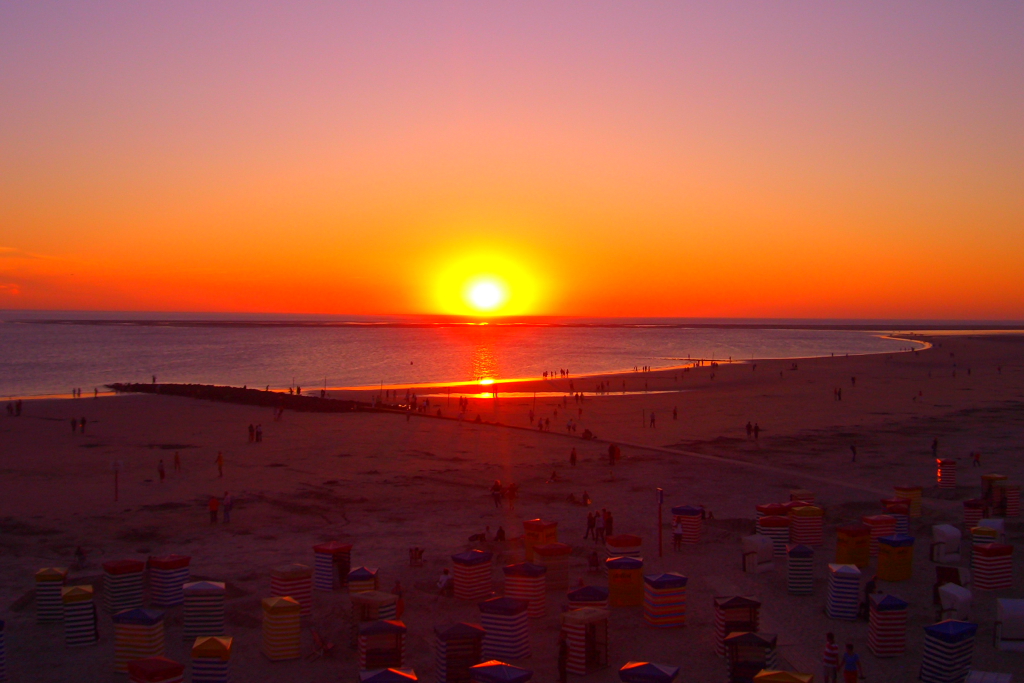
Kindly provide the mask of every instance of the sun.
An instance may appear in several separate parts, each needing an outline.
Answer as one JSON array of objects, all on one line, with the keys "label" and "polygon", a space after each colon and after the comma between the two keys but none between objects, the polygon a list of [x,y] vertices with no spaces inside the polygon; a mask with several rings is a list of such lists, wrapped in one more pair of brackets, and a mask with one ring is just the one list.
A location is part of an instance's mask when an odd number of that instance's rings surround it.
[{"label": "sun", "polygon": [[482,277],[470,281],[467,285],[465,295],[466,303],[478,312],[487,313],[497,310],[508,300],[508,288],[498,279],[491,277]]}]

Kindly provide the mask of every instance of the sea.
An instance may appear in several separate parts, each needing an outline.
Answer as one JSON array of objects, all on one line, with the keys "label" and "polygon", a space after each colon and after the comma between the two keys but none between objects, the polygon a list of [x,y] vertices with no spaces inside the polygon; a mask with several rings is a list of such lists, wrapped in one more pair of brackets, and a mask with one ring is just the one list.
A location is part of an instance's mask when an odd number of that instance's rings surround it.
[{"label": "sea", "polygon": [[76,387],[87,395],[114,382],[163,382],[216,384],[277,389],[404,387],[428,384],[474,384],[540,377],[544,373],[566,370],[574,376],[626,371],[645,366],[657,369],[685,366],[697,359],[740,362],[762,359],[898,352],[921,346],[916,342],[886,337],[887,329],[858,321],[766,321],[748,320],[539,318],[481,322],[447,318],[193,314],[32,311],[0,311],[0,396],[29,398],[67,395]]}]

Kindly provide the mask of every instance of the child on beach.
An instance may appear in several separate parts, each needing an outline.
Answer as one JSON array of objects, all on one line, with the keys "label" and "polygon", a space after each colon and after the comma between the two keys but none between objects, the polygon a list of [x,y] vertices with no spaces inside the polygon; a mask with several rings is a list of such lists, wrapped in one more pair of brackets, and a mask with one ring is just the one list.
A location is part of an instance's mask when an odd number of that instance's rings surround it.
[{"label": "child on beach", "polygon": [[837,674],[839,662],[839,649],[835,641],[834,633],[829,632],[825,635],[827,641],[822,655],[823,675],[823,679],[824,683],[837,683]]}]

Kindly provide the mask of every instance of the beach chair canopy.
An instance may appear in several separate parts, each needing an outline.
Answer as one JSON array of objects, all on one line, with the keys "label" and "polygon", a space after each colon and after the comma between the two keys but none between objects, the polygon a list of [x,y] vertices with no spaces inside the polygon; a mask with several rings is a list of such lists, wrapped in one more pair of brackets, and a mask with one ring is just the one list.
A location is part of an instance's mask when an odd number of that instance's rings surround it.
[{"label": "beach chair canopy", "polygon": [[958,619],[965,619],[969,617],[972,601],[972,594],[970,590],[953,583],[948,583],[940,586],[938,590],[942,609],[944,613],[950,610],[952,616]]},{"label": "beach chair canopy", "polygon": [[876,610],[881,612],[902,610],[908,607],[907,602],[895,596],[887,594],[877,593],[871,595],[870,599]]},{"label": "beach chair canopy", "polygon": [[359,635],[364,635],[368,636],[372,635],[393,634],[406,634],[407,628],[403,622],[398,620],[378,620],[380,621],[365,622],[359,623],[358,630]]},{"label": "beach chair canopy", "polygon": [[494,614],[510,616],[519,614],[528,610],[528,601],[506,597],[497,597],[482,602],[477,605],[481,612],[487,614]]},{"label": "beach chair canopy", "polygon": [[946,543],[946,551],[955,553],[959,548],[962,535],[959,529],[951,525],[941,524],[932,526],[933,541],[938,542]]},{"label": "beach chair canopy", "polygon": [[412,683],[419,680],[413,669],[405,669],[387,668],[360,672],[360,683]]},{"label": "beach chair canopy", "polygon": [[672,683],[678,676],[681,668],[648,662],[630,661],[620,668],[619,673],[620,680],[624,683]]},{"label": "beach chair canopy", "polygon": [[507,565],[503,567],[504,576],[525,577],[540,577],[547,573],[547,566],[526,562]]},{"label": "beach chair canopy", "polygon": [[151,626],[163,621],[165,612],[158,610],[139,608],[133,608],[116,613],[112,617],[113,622],[119,624],[126,624]]},{"label": "beach chair canopy", "polygon": [[454,563],[464,565],[477,565],[491,562],[494,553],[477,550],[473,550],[466,552],[454,554],[450,557]]},{"label": "beach chair canopy", "polygon": [[704,510],[702,507],[689,505],[683,505],[681,506],[676,506],[671,508],[672,515],[677,516],[701,516]]},{"label": "beach chair canopy", "polygon": [[1012,683],[1013,679],[1012,674],[1006,673],[997,673],[972,670],[968,675],[964,683]]},{"label": "beach chair canopy", "polygon": [[763,670],[754,676],[753,681],[756,683],[811,683],[814,679],[813,674],[808,674],[793,672],[773,670]]},{"label": "beach chair canopy", "polygon": [[435,634],[441,641],[446,642],[452,640],[456,640],[476,638],[482,638],[486,632],[480,625],[463,622],[452,624],[446,624],[435,627]]},{"label": "beach chair canopy", "polygon": [[529,670],[518,667],[496,660],[492,660],[472,666],[469,670],[472,680],[481,683],[525,683],[532,678],[533,672]]},{"label": "beach chair canopy", "polygon": [[925,626],[926,634],[944,642],[951,643],[959,643],[975,636],[978,627],[977,624],[964,621],[954,620],[946,620],[936,624]]},{"label": "beach chair canopy", "polygon": [[128,662],[128,671],[131,679],[146,682],[153,681],[163,681],[173,677],[182,675],[184,671],[184,665],[164,657],[152,657]]},{"label": "beach chair canopy", "polygon": [[813,557],[815,551],[809,546],[801,544],[793,544],[791,545],[787,545],[787,555],[790,557]]},{"label": "beach chair canopy", "polygon": [[677,573],[671,572],[667,573],[644,575],[644,582],[652,587],[657,589],[680,588],[685,587],[689,581],[687,577]]},{"label": "beach chair canopy", "polygon": [[998,598],[996,609],[996,632],[998,649],[1019,652],[1024,652],[1024,600],[1016,599]]},{"label": "beach chair canopy", "polygon": [[605,560],[606,568],[617,570],[635,570],[642,569],[643,565],[642,559],[630,557],[611,557]]}]

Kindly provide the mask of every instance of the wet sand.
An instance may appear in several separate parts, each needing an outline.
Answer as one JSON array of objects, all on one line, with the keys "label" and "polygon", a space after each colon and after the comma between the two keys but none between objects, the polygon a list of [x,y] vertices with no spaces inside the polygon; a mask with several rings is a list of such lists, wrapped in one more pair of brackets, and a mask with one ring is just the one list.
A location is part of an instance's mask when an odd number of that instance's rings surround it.
[{"label": "wet sand", "polygon": [[[312,623],[339,645],[333,659],[270,663],[259,652],[259,599],[269,595],[269,568],[291,562],[313,563],[312,543],[335,539],[354,543],[353,564],[380,566],[384,590],[400,579],[406,590],[409,665],[425,680],[434,678],[433,626],[444,622],[479,619],[476,605],[436,596],[432,586],[452,553],[467,549],[469,535],[502,525],[511,537],[522,535],[522,520],[538,517],[559,521],[559,539],[574,546],[572,579],[601,585],[604,577],[587,573],[586,559],[595,544],[583,538],[586,509],[566,503],[567,494],[588,491],[597,507],[614,511],[616,533],[636,533],[644,538],[645,571],[679,571],[689,577],[687,627],[665,631],[646,628],[639,608],[616,608],[612,612],[610,667],[586,679],[613,682],[618,666],[633,658],[683,666],[683,680],[723,680],[726,665],[713,654],[711,597],[723,594],[753,594],[763,601],[762,629],[778,633],[783,660],[818,677],[821,634],[827,629],[858,646],[870,681],[910,681],[920,662],[922,626],[934,620],[931,598],[934,568],[927,558],[932,522],[962,522],[960,500],[978,496],[980,473],[999,472],[1019,481],[1024,477],[1020,448],[1024,425],[1024,337],[1010,334],[928,337],[935,347],[916,353],[751,363],[573,380],[575,389],[590,392],[603,380],[620,389],[671,393],[588,396],[581,405],[549,397],[472,398],[464,421],[455,420],[457,399],[439,401],[444,419],[420,415],[287,413],[276,423],[271,409],[148,395],[27,401],[21,418],[0,417],[0,553],[0,618],[6,619],[10,680],[59,681],[126,680],[112,673],[112,629],[109,616],[101,615],[99,646],[65,650],[60,625],[37,625],[31,592],[36,568],[70,564],[76,545],[88,549],[88,566],[71,574],[71,581],[95,581],[105,560],[173,553],[192,555],[192,575],[229,582],[228,633],[236,637],[235,681],[356,681],[355,652],[347,648],[347,595],[316,593]],[[925,486],[925,516],[916,523],[914,581],[879,586],[912,603],[906,656],[879,660],[867,650],[867,623],[825,619],[825,564],[834,559],[835,526],[874,512],[894,484]],[[809,488],[826,509],[826,544],[816,552],[815,595],[805,598],[786,595],[784,562],[772,574],[742,574],[739,537],[753,532],[754,504],[786,501],[790,488]],[[715,513],[700,544],[675,554],[666,528],[664,557],[658,557],[654,487],[661,486],[668,505],[703,504]],[[531,622],[532,657],[519,663],[536,671],[535,682],[554,681],[558,613],[565,594],[551,592],[547,618]],[[975,591],[973,618],[980,624],[974,662],[981,670],[1020,671],[1020,657],[992,650],[993,594]],[[931,439],[939,439],[939,455],[959,460],[959,488],[939,495]],[[487,490],[493,479],[514,480],[522,487],[516,510],[495,509]],[[206,498],[228,491],[237,499],[231,525],[209,525]],[[167,619],[168,657],[187,662],[177,607]],[[522,550],[514,543],[489,545],[496,553],[495,588],[501,594],[500,563],[519,560]],[[565,392],[569,380],[547,380],[502,387],[502,391]],[[408,567],[407,548],[425,546],[425,568]],[[607,465],[608,440],[622,444],[623,460],[613,468]],[[262,423],[264,443],[247,444],[247,424]],[[529,421],[529,410],[551,421],[551,432],[539,432]],[[998,597],[1024,597],[1024,580],[1017,570],[1014,587]],[[1018,569],[1024,533],[1010,523]],[[86,416],[87,434],[71,434],[69,419]],[[111,463],[123,462],[117,503]],[[967,453],[980,449],[983,467],[971,469]],[[747,420],[762,427],[758,440],[746,437]],[[225,453],[225,477],[217,478],[216,452]],[[169,478],[161,485],[156,475],[161,457]],[[569,416],[578,422],[575,438],[565,432]],[[183,472],[172,470],[175,450],[181,454]],[[581,458],[576,468],[567,463],[573,446]],[[598,441],[580,440],[584,428],[596,433]],[[850,464],[850,444],[857,445],[857,464]]]}]

